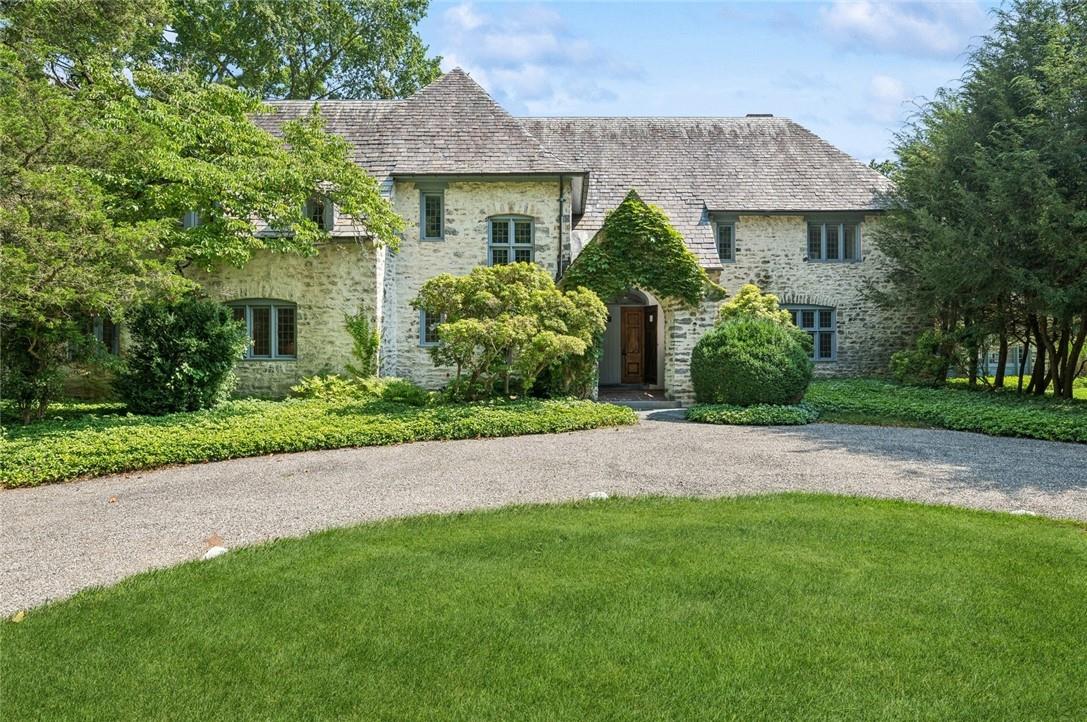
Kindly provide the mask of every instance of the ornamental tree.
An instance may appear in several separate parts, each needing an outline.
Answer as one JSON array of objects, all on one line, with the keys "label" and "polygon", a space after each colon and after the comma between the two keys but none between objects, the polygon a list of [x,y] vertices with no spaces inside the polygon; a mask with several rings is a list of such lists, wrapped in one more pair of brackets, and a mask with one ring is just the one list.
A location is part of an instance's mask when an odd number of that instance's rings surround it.
[{"label": "ornamental tree", "polygon": [[606,327],[607,311],[603,303],[593,292],[583,288],[561,291],[546,271],[535,264],[516,263],[489,267],[478,267],[466,276],[440,275],[427,281],[411,304],[433,318],[442,319],[437,328],[439,343],[429,350],[435,364],[455,367],[456,376],[449,390],[453,396],[472,400],[497,395],[528,394],[544,369],[585,355]]},{"label": "ornamental tree", "polygon": [[786,310],[780,308],[777,296],[772,294],[763,294],[756,284],[745,284],[736,294],[720,307],[717,323],[724,323],[735,318],[743,317],[752,318],[764,318],[785,325],[793,326],[791,314]]}]

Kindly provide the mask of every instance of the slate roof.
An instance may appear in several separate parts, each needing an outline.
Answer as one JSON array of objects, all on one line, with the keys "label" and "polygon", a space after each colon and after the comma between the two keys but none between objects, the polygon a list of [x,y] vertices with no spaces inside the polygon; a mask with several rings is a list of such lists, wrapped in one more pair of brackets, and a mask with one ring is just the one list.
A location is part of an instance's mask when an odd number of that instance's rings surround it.
[{"label": "slate roof", "polygon": [[575,228],[579,230],[597,231],[607,212],[619,204],[633,187],[646,202],[661,206],[705,266],[719,265],[709,212],[856,211],[880,209],[880,194],[890,189],[889,180],[797,124],[784,118],[760,116],[735,118],[659,118],[615,117],[521,118],[521,122],[547,146],[560,147],[588,171],[588,189],[585,209]]},{"label": "slate roof", "polygon": [[[576,229],[594,232],[606,216],[634,188],[645,201],[660,205],[706,267],[719,265],[709,216],[711,212],[786,212],[879,210],[880,194],[890,189],[889,180],[790,120],[763,116],[736,118],[652,118],[624,117],[514,118],[458,67],[405,100],[318,101],[328,129],[346,139],[354,150],[354,159],[388,189],[394,176],[469,175],[588,174],[584,212],[576,221]],[[271,113],[258,116],[256,122],[275,134],[283,121],[301,118],[313,107],[314,101],[274,101]]]}]

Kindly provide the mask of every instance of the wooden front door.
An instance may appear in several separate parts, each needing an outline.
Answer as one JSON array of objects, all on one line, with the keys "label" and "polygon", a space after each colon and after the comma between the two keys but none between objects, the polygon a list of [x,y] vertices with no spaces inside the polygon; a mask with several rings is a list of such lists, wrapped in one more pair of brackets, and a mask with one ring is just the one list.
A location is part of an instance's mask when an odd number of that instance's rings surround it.
[{"label": "wooden front door", "polygon": [[639,384],[644,382],[644,359],[645,355],[644,338],[644,309],[639,307],[623,307],[621,311],[621,383],[628,384]]}]

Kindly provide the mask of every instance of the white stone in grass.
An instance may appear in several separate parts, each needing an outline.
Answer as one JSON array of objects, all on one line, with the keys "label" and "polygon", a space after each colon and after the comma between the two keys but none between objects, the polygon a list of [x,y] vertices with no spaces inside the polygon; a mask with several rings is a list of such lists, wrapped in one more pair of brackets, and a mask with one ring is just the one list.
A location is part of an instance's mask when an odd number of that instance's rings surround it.
[{"label": "white stone in grass", "polygon": [[588,499],[593,500],[606,500],[610,497],[606,492],[602,491],[591,492],[588,496]]},{"label": "white stone in grass", "polygon": [[1033,516],[1037,515],[1036,513],[1028,510],[1022,509],[1019,509],[1009,512],[1013,515],[1026,515]]},{"label": "white stone in grass", "polygon": [[227,553],[228,549],[222,546],[213,546],[207,550],[203,556],[203,560],[209,560]]}]

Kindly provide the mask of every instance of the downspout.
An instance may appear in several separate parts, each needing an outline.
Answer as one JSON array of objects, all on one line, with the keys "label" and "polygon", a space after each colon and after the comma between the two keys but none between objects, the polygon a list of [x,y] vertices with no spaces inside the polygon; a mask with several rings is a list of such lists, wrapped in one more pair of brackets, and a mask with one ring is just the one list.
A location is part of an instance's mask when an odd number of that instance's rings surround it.
[{"label": "downspout", "polygon": [[560,280],[563,274],[562,262],[563,258],[563,234],[564,212],[564,174],[559,174],[559,198],[558,241],[558,252],[556,272],[556,280]]}]

